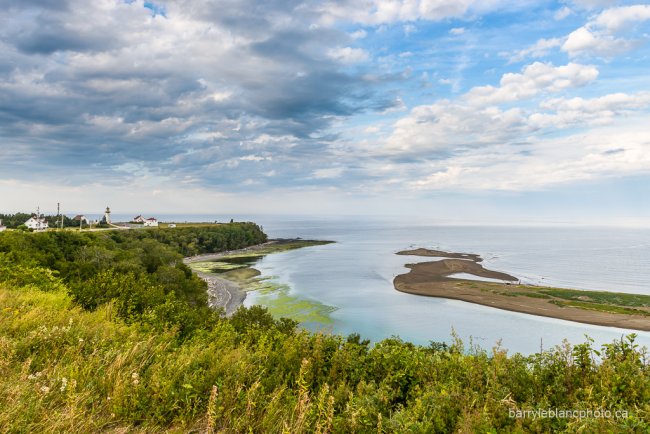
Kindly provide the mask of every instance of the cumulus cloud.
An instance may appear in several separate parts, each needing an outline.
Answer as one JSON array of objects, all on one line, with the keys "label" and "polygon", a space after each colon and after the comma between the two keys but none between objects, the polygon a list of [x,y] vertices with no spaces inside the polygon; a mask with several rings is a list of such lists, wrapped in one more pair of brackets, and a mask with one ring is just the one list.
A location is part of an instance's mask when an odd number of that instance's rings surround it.
[{"label": "cumulus cloud", "polygon": [[345,47],[339,47],[328,50],[328,56],[333,59],[345,64],[352,64],[362,62],[368,60],[369,56],[365,50],[359,48]]},{"label": "cumulus cloud", "polygon": [[571,63],[557,67],[547,63],[536,62],[525,67],[521,73],[509,73],[502,75],[499,87],[489,86],[482,86],[471,89],[463,98],[472,105],[488,105],[530,98],[542,92],[557,92],[572,87],[580,87],[598,78],[598,70],[594,66]]},{"label": "cumulus cloud", "polygon": [[601,97],[584,99],[580,97],[568,98],[555,98],[544,101],[539,105],[540,111],[529,116],[529,124],[535,128],[565,128],[575,125],[585,126],[609,124],[615,119],[625,114],[650,106],[650,92],[641,92],[633,95],[622,93],[609,94]]},{"label": "cumulus cloud", "polygon": [[415,190],[436,190],[453,189],[457,191],[478,190],[525,191],[538,190],[569,183],[646,173],[650,170],[650,135],[638,119],[634,123],[625,126],[625,133],[617,129],[603,128],[555,139],[532,139],[525,145],[496,145],[484,148],[479,152],[470,152],[441,161],[432,161],[418,168],[411,168],[415,172],[420,172],[421,176],[409,182],[408,186]]},{"label": "cumulus cloud", "polygon": [[[366,79],[343,72],[342,65],[366,59],[366,51],[349,47],[339,48],[351,39],[345,32],[310,24],[319,18],[313,11],[300,8],[302,1],[223,1],[218,4],[205,0],[188,3],[172,0],[163,3],[138,1],[98,1],[91,8],[82,0],[5,2],[0,17],[0,72],[0,134],[4,144],[20,153],[12,159],[6,152],[0,161],[4,174],[25,172],[28,167],[38,167],[60,173],[60,167],[78,168],[78,172],[125,177],[125,171],[114,169],[130,162],[146,162],[154,174],[177,177],[191,174],[211,185],[236,185],[241,175],[224,164],[221,173],[214,173],[209,162],[241,161],[237,157],[256,154],[258,150],[278,153],[284,160],[286,183],[301,169],[296,157],[286,151],[300,141],[300,156],[322,153],[328,139],[326,129],[336,120],[375,105],[383,108],[392,104],[375,97]],[[257,141],[263,135],[278,140]],[[270,166],[268,161],[255,163]]]},{"label": "cumulus cloud", "polygon": [[[584,127],[610,124],[622,117],[647,108],[650,104],[650,95],[647,91],[634,94],[616,93],[594,98],[566,97],[544,98],[535,105],[508,107],[513,103],[520,103],[542,96],[548,96],[561,91],[582,86],[596,78],[598,74],[597,69],[591,66],[571,64],[555,67],[537,62],[524,68],[521,74],[504,74],[498,87],[488,86],[476,87],[454,100],[442,99],[433,104],[414,107],[407,115],[395,122],[392,132],[381,149],[374,148],[375,153],[387,155],[416,155],[444,160],[451,153],[462,153],[491,146],[528,142],[530,136],[542,131],[557,131],[573,127]],[[452,175],[445,172],[445,179]]]},{"label": "cumulus cloud", "polygon": [[650,20],[650,5],[634,5],[628,6],[616,7],[604,10],[584,26],[577,29],[569,34],[561,48],[572,57],[583,55],[592,55],[610,57],[619,54],[636,46],[640,41],[618,37],[617,34],[638,23]]}]

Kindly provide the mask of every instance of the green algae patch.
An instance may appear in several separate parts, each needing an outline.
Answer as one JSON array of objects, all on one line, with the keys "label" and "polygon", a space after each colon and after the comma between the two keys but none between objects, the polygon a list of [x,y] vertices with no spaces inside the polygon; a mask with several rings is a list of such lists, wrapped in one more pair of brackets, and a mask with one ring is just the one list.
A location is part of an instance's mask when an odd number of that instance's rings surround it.
[{"label": "green algae patch", "polygon": [[198,262],[190,263],[189,265],[193,270],[205,273],[209,273],[222,274],[231,271],[247,267],[247,265],[233,264],[228,262],[216,261],[207,261],[203,262]]},{"label": "green algae patch", "polygon": [[219,260],[235,260],[239,258],[245,259],[243,258],[260,257],[275,253],[279,253],[302,248],[316,246],[325,245],[335,243],[332,241],[312,240],[290,239],[285,240],[276,240],[273,242],[246,251],[223,255]]},{"label": "green algae patch", "polygon": [[301,298],[291,294],[289,285],[276,283],[270,280],[271,278],[258,278],[250,282],[248,291],[255,291],[255,302],[266,307],[273,316],[277,318],[282,317],[290,318],[299,322],[304,325],[315,326],[319,325],[323,326],[332,325],[332,320],[330,314],[338,308],[331,306],[312,300]]},{"label": "green algae patch", "polygon": [[338,308],[291,294],[290,286],[272,281],[272,277],[260,277],[261,272],[253,267],[256,262],[266,255],[285,252],[301,248],[324,245],[334,243],[330,241],[308,240],[293,239],[289,240],[276,240],[275,242],[230,254],[226,254],[212,260],[194,262],[187,264],[195,271],[218,275],[237,284],[244,291],[248,293],[254,293],[255,303],[266,307],[273,316],[277,318],[284,317],[292,319],[308,327],[328,326],[333,322],[329,315]]}]

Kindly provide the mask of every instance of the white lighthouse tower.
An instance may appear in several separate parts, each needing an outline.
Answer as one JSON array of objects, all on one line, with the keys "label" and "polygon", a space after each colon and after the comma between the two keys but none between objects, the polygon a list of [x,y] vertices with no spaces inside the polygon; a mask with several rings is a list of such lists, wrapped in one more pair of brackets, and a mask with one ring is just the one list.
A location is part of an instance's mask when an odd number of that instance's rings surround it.
[{"label": "white lighthouse tower", "polygon": [[110,214],[111,212],[109,207],[107,206],[102,220],[103,220],[102,222],[110,225],[111,223],[111,219]]}]

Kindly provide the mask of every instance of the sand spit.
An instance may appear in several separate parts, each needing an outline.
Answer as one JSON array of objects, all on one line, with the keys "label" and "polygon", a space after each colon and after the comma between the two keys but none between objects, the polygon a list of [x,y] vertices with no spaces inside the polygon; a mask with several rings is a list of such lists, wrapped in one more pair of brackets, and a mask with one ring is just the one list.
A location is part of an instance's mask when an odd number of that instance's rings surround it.
[{"label": "sand spit", "polygon": [[[639,330],[650,331],[650,304],[642,303],[628,304],[618,302],[613,304],[601,303],[590,300],[588,296],[573,297],[573,293],[580,295],[579,290],[565,290],[516,284],[518,279],[505,273],[485,269],[478,263],[482,259],[477,255],[454,253],[423,249],[416,249],[396,253],[400,255],[412,255],[431,257],[464,258],[462,259],[450,259],[406,265],[410,272],[397,276],[394,280],[394,286],[399,291],[412,294],[459,300],[505,310],[566,320],[590,324]],[[481,277],[503,280],[505,283],[497,283],[453,278],[447,277],[457,273],[466,273]],[[604,293],[615,297],[617,293]],[[563,292],[557,297],[558,290]]]}]

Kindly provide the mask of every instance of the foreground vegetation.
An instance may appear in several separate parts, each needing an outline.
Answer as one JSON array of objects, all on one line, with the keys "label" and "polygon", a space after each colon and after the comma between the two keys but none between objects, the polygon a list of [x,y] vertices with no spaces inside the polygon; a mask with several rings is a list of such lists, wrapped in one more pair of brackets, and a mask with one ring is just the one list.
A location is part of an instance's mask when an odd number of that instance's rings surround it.
[{"label": "foreground vegetation", "polygon": [[[531,356],[509,355],[498,346],[489,351],[460,343],[417,346],[393,337],[372,346],[357,335],[345,337],[315,334],[299,329],[295,321],[273,318],[263,307],[242,308],[228,320],[209,310],[199,294],[200,284],[182,264],[181,257],[189,251],[231,250],[266,238],[252,223],[229,226],[175,230],[86,233],[0,234],[0,428],[9,432],[85,432],[130,430],[134,432],[321,432],[647,432],[650,407],[649,361],[646,351],[638,348],[633,335],[596,349],[590,341],[573,347],[566,345]],[[612,411],[612,418],[512,418],[516,410],[552,409]]]}]

